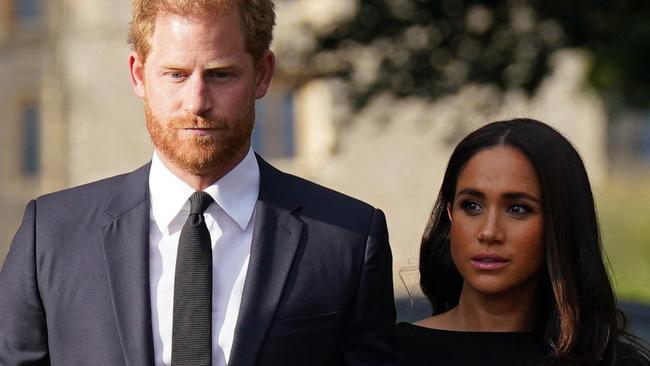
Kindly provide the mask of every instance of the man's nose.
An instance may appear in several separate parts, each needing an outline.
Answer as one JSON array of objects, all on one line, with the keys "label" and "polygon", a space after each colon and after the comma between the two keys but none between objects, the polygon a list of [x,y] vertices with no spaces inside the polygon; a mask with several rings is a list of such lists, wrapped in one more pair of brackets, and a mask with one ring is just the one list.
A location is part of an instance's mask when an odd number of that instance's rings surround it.
[{"label": "man's nose", "polygon": [[187,112],[198,116],[202,116],[212,108],[212,104],[209,93],[208,86],[201,75],[192,75],[185,87],[185,92],[183,104],[183,109]]},{"label": "man's nose", "polygon": [[502,227],[502,219],[496,210],[492,209],[487,211],[485,215],[477,237],[480,243],[491,244],[502,243],[505,238],[505,234]]}]

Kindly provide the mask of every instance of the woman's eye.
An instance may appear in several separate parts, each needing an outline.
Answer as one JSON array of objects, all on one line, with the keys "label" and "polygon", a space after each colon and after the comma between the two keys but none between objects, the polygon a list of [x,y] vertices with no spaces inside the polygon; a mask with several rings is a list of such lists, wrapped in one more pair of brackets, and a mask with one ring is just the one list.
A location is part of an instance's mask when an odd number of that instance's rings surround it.
[{"label": "woman's eye", "polygon": [[479,213],[482,209],[481,205],[478,202],[474,201],[463,201],[465,202],[461,202],[461,206],[464,211],[470,214],[474,214]]},{"label": "woman's eye", "polygon": [[525,215],[531,212],[532,211],[530,207],[529,207],[525,205],[517,204],[509,207],[508,206],[507,212],[516,215],[520,216]]}]

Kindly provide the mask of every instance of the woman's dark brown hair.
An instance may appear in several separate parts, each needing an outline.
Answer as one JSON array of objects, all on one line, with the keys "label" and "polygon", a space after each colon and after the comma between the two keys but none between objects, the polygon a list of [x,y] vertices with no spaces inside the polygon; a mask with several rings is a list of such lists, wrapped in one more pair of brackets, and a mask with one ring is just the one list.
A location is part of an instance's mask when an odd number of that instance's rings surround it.
[{"label": "woman's dark brown hair", "polygon": [[450,309],[458,303],[463,281],[451,259],[449,244],[450,222],[446,211],[448,204],[453,204],[458,176],[468,161],[481,150],[495,146],[504,145],[517,149],[526,155],[538,175],[542,199],[546,264],[545,273],[539,286],[538,299],[541,309],[536,326],[537,331],[549,348],[549,362],[574,365],[648,365],[648,352],[637,339],[625,331],[625,317],[616,307],[616,301],[603,259],[599,230],[593,196],[587,174],[581,158],[570,142],[557,131],[544,123],[529,119],[517,119],[490,123],[471,133],[460,142],[453,152],[443,179],[442,186],[423,236],[420,252],[421,287],[433,306],[433,313],[438,314]]}]

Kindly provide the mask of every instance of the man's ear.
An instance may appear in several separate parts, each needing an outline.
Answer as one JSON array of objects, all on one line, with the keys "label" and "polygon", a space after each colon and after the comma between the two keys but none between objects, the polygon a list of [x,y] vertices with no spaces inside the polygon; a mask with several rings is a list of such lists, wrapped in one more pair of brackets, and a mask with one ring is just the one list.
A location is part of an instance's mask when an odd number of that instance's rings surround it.
[{"label": "man's ear", "polygon": [[258,99],[263,97],[267,92],[271,82],[274,73],[275,65],[275,57],[273,53],[268,49],[257,62],[256,68],[255,84],[255,97]]},{"label": "man's ear", "polygon": [[452,204],[450,203],[448,203],[446,209],[449,220],[449,222],[452,222]]},{"label": "man's ear", "polygon": [[144,60],[133,50],[129,55],[129,60],[130,80],[135,94],[141,98],[144,98],[145,94],[144,81]]}]

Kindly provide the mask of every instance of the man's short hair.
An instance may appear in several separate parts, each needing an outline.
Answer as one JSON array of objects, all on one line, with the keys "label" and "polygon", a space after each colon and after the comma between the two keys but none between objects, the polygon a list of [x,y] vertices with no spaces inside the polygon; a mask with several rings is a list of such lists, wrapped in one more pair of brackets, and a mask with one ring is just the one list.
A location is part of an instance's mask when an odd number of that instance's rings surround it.
[{"label": "man's short hair", "polygon": [[132,0],[132,19],[129,30],[128,42],[140,57],[145,61],[151,49],[151,38],[154,32],[156,17],[167,15],[193,16],[200,17],[215,15],[230,11],[236,6],[240,14],[242,32],[244,36],[246,51],[253,56],[253,60],[259,60],[264,52],[268,50],[273,37],[273,28],[275,24],[275,11],[273,0]]}]

